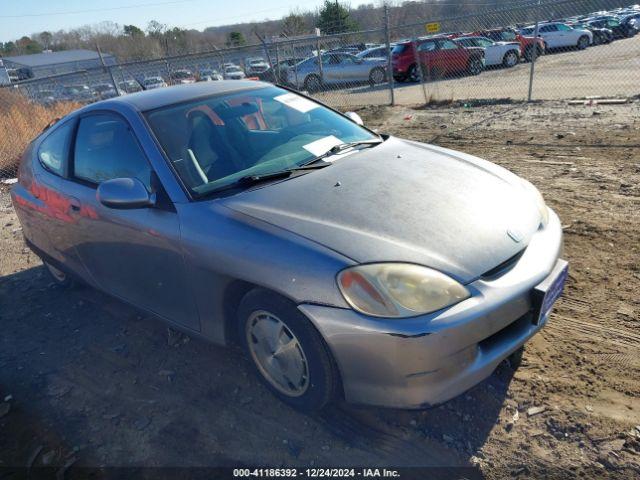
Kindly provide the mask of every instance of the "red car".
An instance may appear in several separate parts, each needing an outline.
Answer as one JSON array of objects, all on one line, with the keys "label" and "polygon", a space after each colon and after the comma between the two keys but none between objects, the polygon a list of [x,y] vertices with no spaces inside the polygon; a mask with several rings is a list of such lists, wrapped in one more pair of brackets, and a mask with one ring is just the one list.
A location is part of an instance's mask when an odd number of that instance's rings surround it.
[{"label": "red car", "polygon": [[392,51],[392,62],[394,79],[398,81],[419,81],[419,72],[417,68],[417,58],[422,68],[423,76],[428,77],[440,77],[455,74],[461,74],[468,73],[474,75],[481,73],[484,68],[484,53],[482,48],[466,48],[457,44],[447,37],[432,37],[418,40],[415,45],[417,49],[417,56],[414,47],[414,43],[410,41],[398,43]]},{"label": "red car", "polygon": [[499,41],[518,42],[520,45],[520,49],[521,57],[528,61],[532,60],[535,45],[537,42],[538,49],[536,55],[537,58],[545,53],[545,45],[543,39],[539,38],[537,40],[531,36],[523,36],[515,30],[511,28],[499,28],[501,29],[481,30],[483,31],[474,32],[473,35],[482,36],[489,38],[494,41]]}]

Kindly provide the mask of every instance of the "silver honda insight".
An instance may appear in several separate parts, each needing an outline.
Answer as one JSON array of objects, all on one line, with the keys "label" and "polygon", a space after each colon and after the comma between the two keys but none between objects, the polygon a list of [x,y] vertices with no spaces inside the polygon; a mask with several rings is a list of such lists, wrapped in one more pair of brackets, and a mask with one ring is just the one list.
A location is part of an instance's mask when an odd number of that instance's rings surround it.
[{"label": "silver honda insight", "polygon": [[64,285],[82,281],[189,332],[219,344],[240,344],[260,378],[277,397],[300,410],[315,411],[335,399],[362,404],[418,409],[450,400],[490,375],[495,367],[543,327],[567,277],[567,262],[561,259],[562,234],[559,220],[533,185],[493,163],[462,153],[366,130],[356,113],[343,115],[298,93],[256,81],[222,81],[199,83],[137,93],[92,104],[63,118],[33,141],[24,154],[11,196],[29,246],[39,255],[55,280]]}]

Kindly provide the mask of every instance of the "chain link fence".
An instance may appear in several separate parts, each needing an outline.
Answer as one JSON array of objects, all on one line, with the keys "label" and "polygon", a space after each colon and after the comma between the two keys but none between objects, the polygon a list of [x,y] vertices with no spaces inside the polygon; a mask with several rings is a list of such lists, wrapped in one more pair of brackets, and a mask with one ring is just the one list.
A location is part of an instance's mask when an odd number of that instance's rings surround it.
[{"label": "chain link fence", "polygon": [[456,101],[585,99],[592,102],[594,96],[631,97],[640,93],[640,16],[634,19],[632,10],[623,15],[624,2],[605,0],[562,0],[554,1],[522,2],[480,14],[445,18],[422,19],[412,24],[395,24],[393,8],[384,8],[378,27],[370,30],[331,35],[309,35],[292,38],[262,39],[258,44],[184,55],[127,62],[42,78],[35,78],[3,86],[0,91],[0,178],[15,176],[17,161],[26,144],[54,118],[65,114],[83,104],[143,90],[199,81],[250,78],[280,84],[302,91],[336,108],[343,109],[375,105],[420,105]]}]

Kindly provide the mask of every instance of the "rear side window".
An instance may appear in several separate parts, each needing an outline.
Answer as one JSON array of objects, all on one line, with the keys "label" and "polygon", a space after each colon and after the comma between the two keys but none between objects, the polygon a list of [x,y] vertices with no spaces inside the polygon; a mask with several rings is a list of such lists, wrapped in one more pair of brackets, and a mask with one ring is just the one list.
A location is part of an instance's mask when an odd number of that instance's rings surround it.
[{"label": "rear side window", "polygon": [[68,158],[69,148],[73,131],[74,122],[69,122],[59,127],[45,138],[38,151],[38,157],[42,165],[51,172],[62,176],[64,172],[66,160]]},{"label": "rear side window", "polygon": [[74,156],[74,177],[96,184],[110,179],[128,177],[137,178],[149,188],[150,182],[151,169],[137,141],[125,121],[116,116],[108,114],[100,114],[81,118],[76,137]]}]

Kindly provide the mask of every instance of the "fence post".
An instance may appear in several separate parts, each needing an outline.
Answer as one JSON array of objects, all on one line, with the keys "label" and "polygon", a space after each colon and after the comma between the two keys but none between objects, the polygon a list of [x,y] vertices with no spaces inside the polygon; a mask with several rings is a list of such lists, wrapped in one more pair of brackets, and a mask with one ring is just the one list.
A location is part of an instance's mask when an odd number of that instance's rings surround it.
[{"label": "fence post", "polygon": [[316,38],[316,51],[319,70],[320,76],[320,81],[321,85],[324,83],[323,70],[321,53],[320,52],[320,38],[318,35]]},{"label": "fence post", "polygon": [[114,87],[115,91],[119,96],[119,91],[115,78],[111,70],[111,68],[108,68],[104,60],[102,53],[98,44],[96,43],[97,52],[98,52],[101,63],[103,67],[108,73],[111,79],[113,87]]},{"label": "fence post", "polygon": [[390,40],[389,11],[388,6],[385,2],[384,7],[384,15],[385,37],[387,56],[387,78],[390,91],[390,102],[391,106],[395,106],[394,80],[393,75],[392,56],[391,51]]},{"label": "fence post", "polygon": [[276,39],[275,46],[275,51],[276,63],[275,68],[272,68],[274,75],[276,85],[280,83],[280,63],[279,52],[278,43]]},{"label": "fence post", "polygon": [[540,0],[539,0],[536,7],[536,13],[535,17],[536,19],[534,31],[534,43],[532,55],[531,60],[530,70],[528,91],[527,102],[532,102],[532,90],[534,75],[535,62],[537,57],[538,43],[539,26],[540,8]]}]

